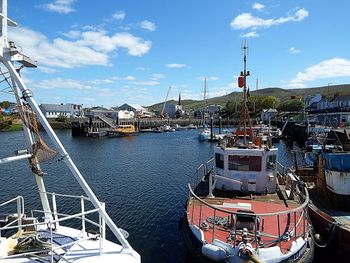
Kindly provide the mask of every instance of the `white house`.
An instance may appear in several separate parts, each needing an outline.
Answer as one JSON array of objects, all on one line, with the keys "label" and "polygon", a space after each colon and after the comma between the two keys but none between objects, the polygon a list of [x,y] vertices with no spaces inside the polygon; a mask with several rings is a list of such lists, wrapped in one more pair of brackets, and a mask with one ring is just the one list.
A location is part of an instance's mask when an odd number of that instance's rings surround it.
[{"label": "white house", "polygon": [[152,115],[152,113],[148,111],[148,109],[141,106],[137,104],[128,104],[126,103],[118,107],[118,110],[126,111],[130,111],[134,113],[134,116],[139,117],[151,117]]},{"label": "white house", "polygon": [[76,104],[72,104],[68,103],[70,104],[42,104],[39,106],[42,112],[46,118],[56,118],[60,116],[64,116],[68,118],[73,117],[83,117],[83,114],[82,105]]},{"label": "white house", "polygon": [[278,111],[275,109],[271,108],[269,109],[263,109],[262,113],[261,114],[261,120],[264,121],[268,121],[275,117],[277,115]]},{"label": "white house", "polygon": [[314,94],[316,95],[305,95],[304,98],[305,107],[307,108],[311,106],[311,104],[320,102],[322,99],[322,95],[319,93]]}]

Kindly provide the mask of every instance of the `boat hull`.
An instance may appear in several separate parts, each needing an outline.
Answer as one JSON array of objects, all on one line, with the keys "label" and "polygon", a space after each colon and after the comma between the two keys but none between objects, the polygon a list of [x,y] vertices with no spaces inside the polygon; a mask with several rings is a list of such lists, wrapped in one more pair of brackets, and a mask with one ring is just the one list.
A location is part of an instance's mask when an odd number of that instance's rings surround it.
[{"label": "boat hull", "polygon": [[330,252],[335,253],[337,257],[341,258],[350,257],[350,229],[342,226],[337,223],[332,216],[321,210],[311,203],[310,202],[309,209],[309,216],[314,229],[314,232],[320,236],[315,240],[315,244],[320,250],[324,250],[326,252]]}]

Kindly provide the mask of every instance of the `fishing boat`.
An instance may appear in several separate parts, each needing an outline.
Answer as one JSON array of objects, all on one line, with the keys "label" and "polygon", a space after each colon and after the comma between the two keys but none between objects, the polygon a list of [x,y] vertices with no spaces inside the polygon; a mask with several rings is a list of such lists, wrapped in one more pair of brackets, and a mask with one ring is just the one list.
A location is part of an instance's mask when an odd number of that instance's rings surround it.
[{"label": "fishing boat", "polygon": [[133,136],[138,135],[138,131],[137,130],[133,124],[125,124],[123,125],[118,125],[115,129],[111,129],[107,131],[108,138],[109,137],[118,137]]},{"label": "fishing boat", "polygon": [[[28,262],[115,262],[136,263],[141,261],[140,256],[131,246],[127,240],[128,233],[116,225],[106,211],[104,203],[99,200],[91,189],[64,147],[40,110],[31,91],[26,85],[20,75],[20,71],[23,67],[32,68],[36,67],[36,63],[22,53],[22,48],[17,48],[15,43],[7,41],[7,27],[17,25],[7,17],[7,0],[1,0],[1,19],[0,58],[2,65],[1,75],[3,78],[2,83],[7,83],[11,88],[17,100],[17,108],[23,123],[23,128],[26,145],[24,150],[20,149],[12,156],[0,159],[0,165],[8,165],[15,161],[28,161],[35,180],[37,189],[33,188],[33,195],[38,195],[38,200],[31,205],[38,205],[29,211],[25,210],[25,197],[17,196],[9,200],[0,200],[0,262],[12,263]],[[41,167],[41,162],[56,159],[66,165],[86,195],[75,196],[70,193],[54,193],[49,191],[49,185],[45,185],[45,172]],[[38,130],[37,121],[41,124],[51,141],[52,148],[49,148],[42,138]],[[106,237],[107,226],[115,237],[116,242],[109,241]],[[1,184],[1,191],[10,186]],[[33,178],[22,178],[30,183]],[[94,232],[90,231],[90,227],[94,227]],[[80,210],[76,213],[68,211]],[[70,209],[65,209],[68,203]],[[10,187],[15,188],[16,184]]]},{"label": "fishing boat", "polygon": [[307,213],[307,205],[309,200],[307,188],[293,173],[279,173],[277,169],[277,155],[278,149],[270,143],[263,144],[261,140],[252,129],[247,106],[247,98],[246,77],[250,74],[246,70],[246,46],[244,46],[244,70],[241,74],[240,85],[243,89],[243,104],[240,121],[240,127],[234,132],[234,136],[228,137],[220,141],[214,149],[214,157],[196,170],[192,178],[200,177],[199,183],[191,181],[188,185],[189,197],[185,214],[182,221],[182,229],[184,233],[184,238],[191,254],[202,262],[312,262],[313,256],[313,244],[310,238],[310,228]]},{"label": "fishing boat", "polygon": [[316,157],[316,161],[312,168],[308,167],[301,167],[296,172],[306,183],[309,189],[310,197],[309,210],[309,214],[313,227],[315,244],[320,250],[327,253],[331,253],[340,258],[346,258],[350,256],[350,152],[346,151],[342,151],[334,148],[328,149],[322,148]]}]

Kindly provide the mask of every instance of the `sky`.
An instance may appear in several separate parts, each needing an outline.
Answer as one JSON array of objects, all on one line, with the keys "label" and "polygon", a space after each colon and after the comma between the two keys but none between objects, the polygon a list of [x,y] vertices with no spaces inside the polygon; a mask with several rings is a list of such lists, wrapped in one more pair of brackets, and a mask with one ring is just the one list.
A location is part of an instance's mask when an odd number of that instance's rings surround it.
[{"label": "sky", "polygon": [[[350,0],[271,0],[257,1],[235,0],[143,0],[38,0],[32,1],[8,0],[8,16],[19,25],[9,28],[9,37],[23,53],[37,61],[38,69],[27,68],[21,71],[28,88],[32,90],[38,103],[78,103],[85,107],[96,106],[112,107],[128,103],[146,106],[163,101],[170,86],[169,99],[177,99],[180,92],[183,99],[203,99],[204,76],[207,78],[209,98],[224,95],[238,90],[237,77],[243,68],[242,47],[243,40],[248,42],[247,64],[251,74],[247,82],[251,90],[256,89],[256,79],[259,79],[259,89],[268,87],[297,88],[323,86],[350,83],[350,20],[349,16]],[[14,97],[9,95],[0,86],[0,100],[14,101]]]}]

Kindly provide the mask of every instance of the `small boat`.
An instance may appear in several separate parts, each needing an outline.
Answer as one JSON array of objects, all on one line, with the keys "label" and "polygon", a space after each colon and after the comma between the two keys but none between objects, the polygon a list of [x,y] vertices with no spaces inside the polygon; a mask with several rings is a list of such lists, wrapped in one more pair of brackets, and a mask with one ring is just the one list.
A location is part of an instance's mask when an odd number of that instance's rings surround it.
[{"label": "small boat", "polygon": [[126,124],[124,125],[118,125],[117,128],[109,130],[107,132],[108,137],[118,137],[133,136],[138,135],[138,131],[136,129],[134,125],[130,124]]},{"label": "small boat", "polygon": [[175,128],[174,128],[169,125],[164,125],[160,128],[164,131],[162,132],[175,132],[176,131]]},{"label": "small boat", "polygon": [[198,127],[193,124],[189,124],[187,127],[187,129],[198,129],[196,128]]},{"label": "small boat", "polygon": [[[246,85],[244,85],[243,96],[243,104],[240,122],[242,126],[235,131],[235,136],[227,137],[219,142],[215,148],[213,158],[199,166],[191,178],[198,178],[197,182],[191,181],[188,185],[189,197],[187,204],[186,211],[182,220],[182,227],[185,241],[191,254],[201,262],[313,262],[313,244],[309,234],[311,230],[307,213],[308,191],[304,184],[291,172],[284,174],[278,172],[277,152],[279,150],[270,143],[262,143],[261,138],[254,133],[250,123],[246,99]],[[246,61],[246,48],[244,48],[244,65]],[[243,76],[247,76],[246,66],[244,66]]]},{"label": "small boat", "polygon": [[[30,210],[25,210],[24,196],[16,196],[8,200],[0,200],[0,262],[8,263],[31,262],[75,262],[79,263],[92,262],[108,262],[137,263],[141,262],[140,256],[131,246],[127,240],[128,233],[116,225],[106,211],[104,203],[100,201],[91,189],[41,111],[33,96],[32,92],[25,84],[20,75],[20,71],[23,67],[36,68],[36,62],[22,54],[22,48],[17,48],[14,42],[8,42],[7,35],[7,26],[16,26],[14,22],[7,17],[7,0],[1,0],[1,26],[0,61],[2,65],[2,82],[6,80],[17,100],[17,106],[23,125],[25,149],[18,149],[14,155],[0,159],[0,165],[23,161],[29,164],[32,177],[28,175],[21,179],[29,182],[25,185],[34,191],[30,195],[37,196],[37,200],[29,205]],[[64,192],[64,186],[61,187],[62,193],[49,192],[50,185],[45,185],[46,176],[41,166],[42,162],[49,161],[55,159],[57,166],[66,165],[65,170],[61,169],[57,171],[69,171],[85,194],[77,196]],[[39,122],[51,141],[51,149],[42,138],[37,123]],[[25,184],[14,181],[12,186],[0,184],[0,190],[10,187],[15,188]],[[64,179],[60,172],[55,181],[59,185]],[[113,238],[113,242],[108,239],[106,233],[107,227],[111,230],[109,234]],[[30,186],[31,181],[35,181],[36,187]],[[50,173],[51,177],[56,175]]]},{"label": "small boat", "polygon": [[201,141],[206,141],[210,139],[211,137],[211,132],[209,128],[205,128],[199,132],[198,135],[198,139]]}]

